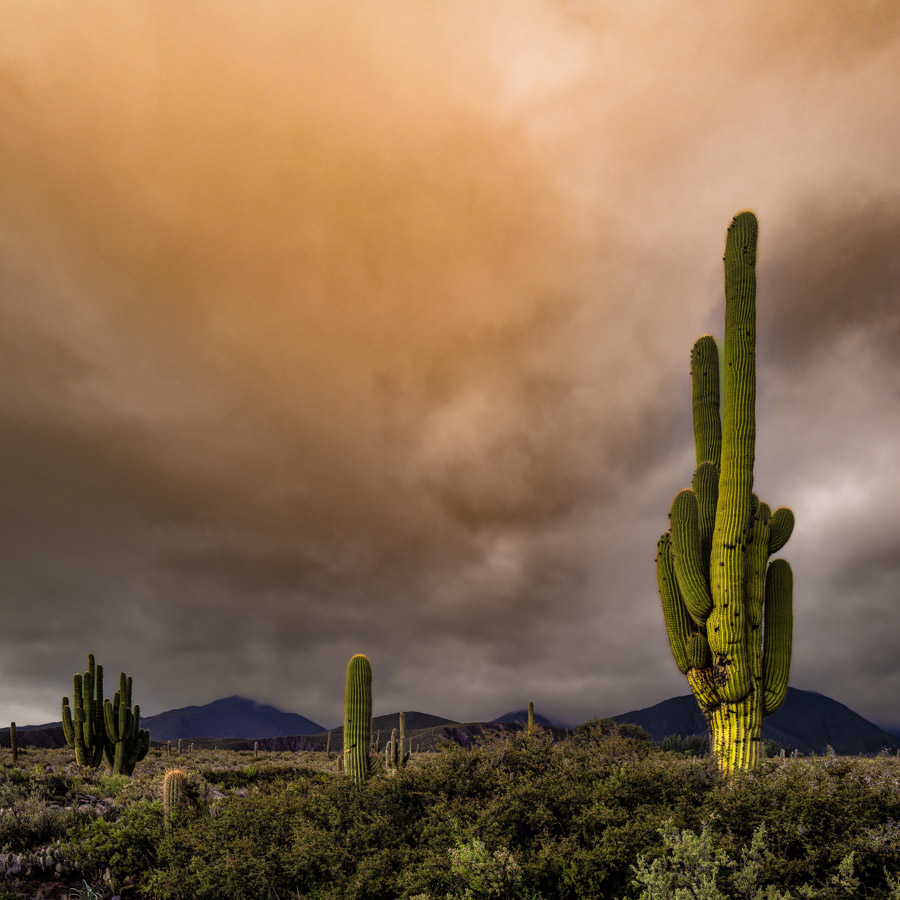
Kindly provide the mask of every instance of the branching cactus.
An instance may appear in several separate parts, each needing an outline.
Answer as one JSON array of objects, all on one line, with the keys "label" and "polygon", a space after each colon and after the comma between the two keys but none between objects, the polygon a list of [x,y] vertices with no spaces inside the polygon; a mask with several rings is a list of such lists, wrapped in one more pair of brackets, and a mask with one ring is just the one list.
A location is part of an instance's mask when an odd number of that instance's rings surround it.
[{"label": "branching cactus", "polygon": [[405,718],[404,712],[399,712],[399,738],[397,729],[393,729],[390,739],[386,747],[385,754],[386,771],[390,774],[395,774],[397,770],[406,766],[410,757],[410,752],[406,749]]},{"label": "branching cactus", "polygon": [[74,750],[78,765],[96,769],[102,762],[105,752],[110,760],[103,715],[103,667],[95,663],[94,654],[88,654],[88,671],[73,676],[73,696],[74,714],[68,697],[62,697],[62,724],[67,745]]},{"label": "branching cactus", "polygon": [[112,764],[113,774],[133,775],[136,763],[144,758],[149,750],[150,740],[149,731],[140,728],[140,706],[131,706],[132,690],[132,678],[121,672],[120,677],[120,689],[116,693],[112,702],[108,700],[103,705],[105,727],[107,738],[112,748]]},{"label": "branching cactus", "polygon": [[350,659],[347,670],[343,738],[344,745],[343,756],[343,771],[354,780],[357,785],[362,785],[370,773],[369,752],[371,737],[372,701],[372,668],[366,655],[358,654]]},{"label": "branching cactus", "polygon": [[786,696],[791,655],[792,617],[792,571],[785,559],[768,560],[786,544],[794,526],[792,510],[783,507],[774,512],[753,493],[753,469],[755,446],[755,318],[757,220],[751,212],[743,212],[734,219],[727,234],[725,258],[726,324],[724,351],[724,397],[720,407],[718,349],[712,336],[702,336],[694,345],[691,357],[693,416],[697,464],[692,487],[678,492],[671,507],[670,530],[661,537],[657,551],[657,575],[666,627],[675,662],[686,677],[710,727],[711,745],[722,773],[752,768],[759,759],[763,716],[775,712]]}]

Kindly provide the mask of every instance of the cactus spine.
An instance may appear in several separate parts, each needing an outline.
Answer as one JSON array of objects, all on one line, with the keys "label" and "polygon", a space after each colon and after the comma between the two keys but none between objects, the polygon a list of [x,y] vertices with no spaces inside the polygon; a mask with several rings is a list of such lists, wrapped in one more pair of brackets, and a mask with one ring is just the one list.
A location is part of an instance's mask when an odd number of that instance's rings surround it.
[{"label": "cactus spine", "polygon": [[163,780],[163,790],[162,805],[164,826],[166,830],[171,830],[177,822],[178,818],[184,815],[188,807],[187,784],[187,772],[181,768],[174,768],[166,771]]},{"label": "cactus spine", "polygon": [[788,540],[794,525],[793,513],[785,507],[773,512],[752,493],[755,444],[755,311],[757,220],[751,212],[736,215],[728,231],[725,255],[726,326],[724,352],[724,395],[720,419],[718,349],[712,336],[702,336],[694,345],[691,357],[693,417],[697,464],[692,486],[675,495],[670,514],[670,530],[661,537],[657,550],[657,576],[668,637],[677,666],[685,674],[710,727],[712,748],[722,773],[752,768],[758,760],[763,716],[775,711],[786,696],[791,654],[792,612],[792,572],[786,560],[768,561]]},{"label": "cactus spine", "polygon": [[74,715],[67,696],[62,698],[62,724],[67,745],[75,750],[76,762],[83,767],[98,768],[105,754],[110,760],[110,749],[107,744],[103,715],[103,668],[95,662],[94,654],[88,654],[88,671],[73,676],[73,695]]},{"label": "cactus spine", "polygon": [[371,737],[372,702],[372,669],[368,658],[362,654],[357,654],[350,659],[347,669],[344,718],[343,744],[343,770],[358,786],[364,783],[370,773],[369,752]]},{"label": "cactus spine", "polygon": [[14,721],[10,723],[10,745],[12,753],[13,765],[18,766],[18,747],[16,727],[16,723]]},{"label": "cactus spine", "polygon": [[103,704],[104,720],[107,738],[112,748],[112,766],[113,774],[133,774],[136,763],[145,757],[149,749],[150,740],[149,731],[140,728],[140,707],[136,704],[132,709],[132,678],[123,672],[120,676],[120,688],[116,693],[112,702],[108,700]]}]

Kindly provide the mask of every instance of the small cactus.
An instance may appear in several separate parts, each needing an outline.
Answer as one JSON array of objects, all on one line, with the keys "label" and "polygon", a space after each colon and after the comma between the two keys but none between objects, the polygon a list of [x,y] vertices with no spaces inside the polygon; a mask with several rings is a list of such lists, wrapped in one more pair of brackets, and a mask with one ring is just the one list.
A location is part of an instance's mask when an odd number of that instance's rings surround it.
[{"label": "small cactus", "polygon": [[171,830],[180,818],[184,816],[189,806],[187,791],[187,772],[182,768],[174,768],[166,771],[163,780],[163,788],[162,805],[164,826],[166,830]]},{"label": "small cactus", "polygon": [[16,727],[16,723],[14,721],[10,723],[10,744],[12,752],[13,765],[18,766],[18,747]]}]

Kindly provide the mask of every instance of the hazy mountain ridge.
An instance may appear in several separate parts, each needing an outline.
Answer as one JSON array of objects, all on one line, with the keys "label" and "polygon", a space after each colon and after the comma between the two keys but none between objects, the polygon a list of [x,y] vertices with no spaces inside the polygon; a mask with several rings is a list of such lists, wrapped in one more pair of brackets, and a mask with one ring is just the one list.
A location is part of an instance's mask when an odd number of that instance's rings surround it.
[{"label": "hazy mountain ridge", "polygon": [[192,706],[175,709],[142,719],[141,725],[149,730],[154,741],[200,738],[224,738],[255,739],[317,734],[324,730],[322,726],[299,714],[286,712],[239,696],[233,695],[202,706]]},{"label": "hazy mountain ridge", "polygon": [[[328,743],[328,731],[308,718],[234,695],[202,706],[182,707],[142,719],[154,743],[180,739],[197,741],[198,746],[219,746],[232,749],[251,749],[255,741],[265,750],[324,750]],[[823,753],[830,746],[841,755],[872,755],[886,748],[893,751],[900,747],[897,737],[855,713],[846,706],[821,694],[790,688],[783,707],[764,720],[763,737],[807,753]],[[445,739],[468,746],[486,734],[518,730],[527,720],[527,710],[510,711],[489,722],[460,723],[440,716],[414,711],[405,712],[405,726],[409,744],[425,751]],[[640,725],[658,742],[668,735],[707,735],[707,724],[692,695],[668,699],[654,706],[613,716],[613,721]],[[65,744],[60,722],[45,725],[18,727],[21,746],[61,747]],[[373,735],[380,735],[382,746],[399,723],[399,712],[373,718]],[[540,713],[535,713],[536,723],[563,737],[566,729]],[[330,729],[332,751],[341,746],[343,727]],[[9,729],[0,729],[0,743],[9,747]]]},{"label": "hazy mountain ridge", "polygon": [[[900,747],[896,738],[842,704],[818,693],[789,688],[785,701],[777,711],[763,720],[763,738],[806,753],[824,753],[829,745],[841,755],[873,755],[885,748],[893,751]],[[641,725],[656,742],[671,734],[690,735],[706,735],[708,731],[706,722],[692,694],[661,702],[651,707],[614,716],[614,721]]]}]

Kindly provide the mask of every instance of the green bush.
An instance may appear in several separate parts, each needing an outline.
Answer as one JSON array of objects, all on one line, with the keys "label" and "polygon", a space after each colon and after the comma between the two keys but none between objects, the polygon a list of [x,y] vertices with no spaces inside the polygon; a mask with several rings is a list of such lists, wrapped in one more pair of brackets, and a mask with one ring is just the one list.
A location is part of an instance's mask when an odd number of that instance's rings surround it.
[{"label": "green bush", "polygon": [[732,900],[900,900],[900,760],[827,757],[798,760],[767,760],[756,770],[723,783],[711,759],[663,752],[637,731],[600,719],[579,728],[569,739],[554,741],[550,732],[510,733],[485,740],[471,750],[450,744],[419,757],[391,778],[374,777],[358,788],[336,773],[324,754],[271,754],[251,767],[246,754],[210,751],[184,756],[193,810],[178,826],[163,833],[160,804],[161,781],[167,760],[150,754],[126,785],[102,775],[36,765],[11,778],[0,771],[0,863],[11,886],[21,877],[67,879],[74,889],[84,879],[111,897],[180,900],[305,897],[311,900],[458,900],[480,898],[587,900],[650,900],[686,897]]}]

